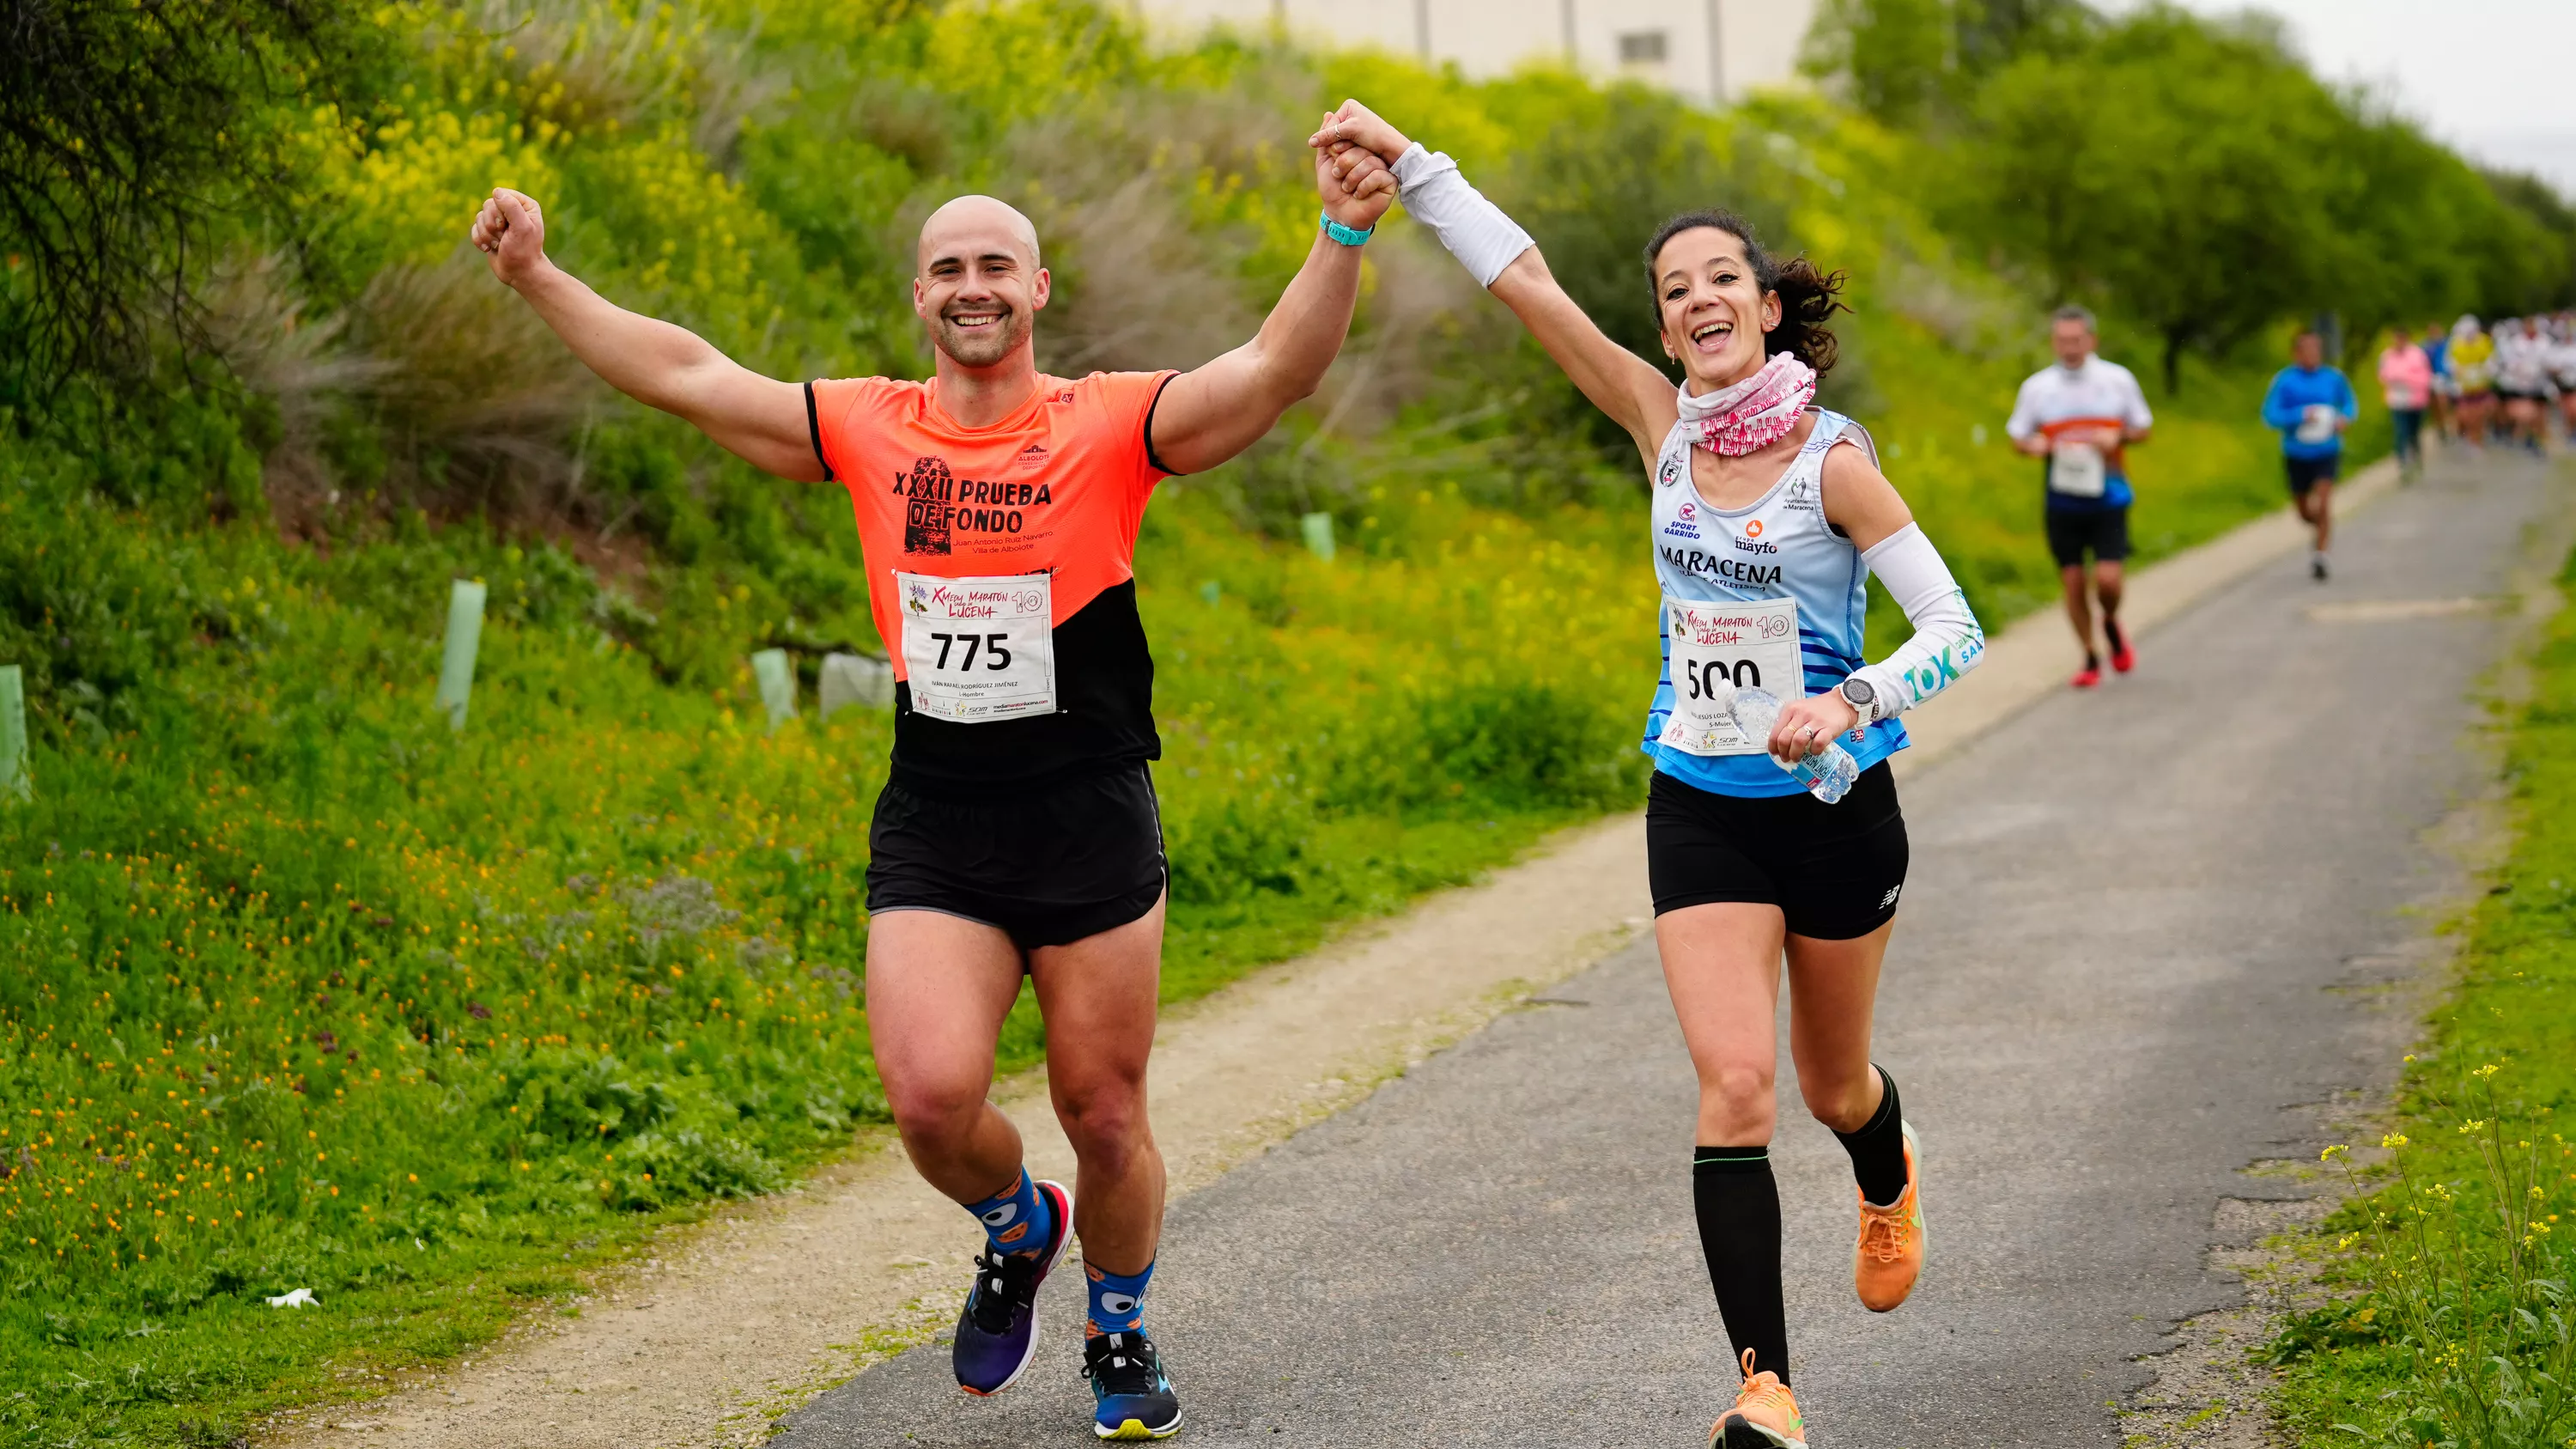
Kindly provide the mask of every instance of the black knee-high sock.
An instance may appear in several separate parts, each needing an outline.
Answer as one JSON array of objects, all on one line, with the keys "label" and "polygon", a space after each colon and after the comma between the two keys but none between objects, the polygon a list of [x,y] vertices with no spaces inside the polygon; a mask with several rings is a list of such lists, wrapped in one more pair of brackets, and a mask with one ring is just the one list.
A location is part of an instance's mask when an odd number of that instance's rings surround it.
[{"label": "black knee-high sock", "polygon": [[1883,1101],[1869,1123],[1853,1133],[1835,1133],[1851,1157],[1857,1181],[1867,1202],[1884,1207],[1894,1205],[1904,1191],[1907,1178],[1902,1131],[1903,1121],[1896,1084],[1883,1068],[1876,1068],[1884,1085]]},{"label": "black knee-high sock", "polygon": [[1699,1146],[1694,1157],[1694,1195],[1697,1221],[1707,1265],[1724,1324],[1739,1361],[1747,1348],[1754,1352],[1754,1372],[1771,1371],[1785,1384],[1789,1378],[1782,1276],[1782,1215],[1766,1147]]}]

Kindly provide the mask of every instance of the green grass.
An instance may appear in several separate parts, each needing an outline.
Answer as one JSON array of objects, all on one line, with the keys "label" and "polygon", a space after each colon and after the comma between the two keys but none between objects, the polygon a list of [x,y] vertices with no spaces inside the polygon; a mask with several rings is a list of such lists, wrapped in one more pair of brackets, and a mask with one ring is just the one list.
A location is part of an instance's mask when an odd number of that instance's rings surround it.
[{"label": "green grass", "polygon": [[[2324,1226],[2330,1282],[2347,1294],[2332,1305],[2293,1317],[2270,1349],[2280,1368],[2279,1401],[2301,1444],[2556,1449],[2576,1438],[2568,1293],[2576,1267],[2576,1150],[2563,1135],[2576,1111],[2576,605],[2554,621],[2536,660],[2534,692],[2514,722],[2509,754],[2515,843],[2465,923],[2456,986],[2404,1071],[2387,1160],[2356,1175],[2367,1190]],[[2560,582],[2576,586],[2576,559]]]}]

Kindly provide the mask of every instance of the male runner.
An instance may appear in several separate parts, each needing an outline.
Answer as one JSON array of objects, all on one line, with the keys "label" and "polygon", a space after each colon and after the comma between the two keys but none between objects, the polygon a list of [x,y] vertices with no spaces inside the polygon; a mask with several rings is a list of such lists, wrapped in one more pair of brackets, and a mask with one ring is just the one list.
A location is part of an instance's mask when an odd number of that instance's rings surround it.
[{"label": "male runner", "polygon": [[2113,669],[2125,673],[2134,667],[2135,654],[2117,619],[2129,546],[2127,514],[2134,497],[2125,467],[2125,447],[2149,440],[2153,419],[2138,383],[2129,369],[2098,357],[2096,321],[2088,309],[2071,305],[2059,308],[2051,322],[2051,346],[2058,360],[2022,383],[2005,431],[2019,451],[2045,460],[2045,535],[2061,574],[2067,613],[2084,653],[2084,665],[2070,683],[2085,690],[2100,684],[2102,659],[2095,649],[2084,556],[2092,553],[2090,596],[2097,603]]},{"label": "male runner", "polygon": [[2319,584],[2328,580],[2331,496],[2340,469],[2343,433],[2357,416],[2357,397],[2344,373],[2323,363],[2323,340],[2315,330],[2301,330],[2293,341],[2293,364],[2275,375],[2261,407],[2265,423],[2282,432],[2286,478],[2299,516],[2315,530],[2309,571]]},{"label": "male runner", "polygon": [[[1346,336],[1360,280],[1359,248],[1396,192],[1382,165],[1346,176],[1317,158],[1324,213],[1310,254],[1254,340],[1194,371],[1049,378],[1034,366],[1031,331],[1051,289],[1031,222],[992,197],[962,196],[934,211],[920,232],[912,300],[935,348],[936,378],[926,384],[877,377],[794,384],[755,375],[684,329],[620,309],[550,262],[536,202],[496,189],[471,228],[492,267],[597,374],[633,398],[685,418],[745,461],[791,481],[842,481],[855,508],[875,616],[898,678],[892,769],[871,825],[867,999],[877,1063],[904,1146],[924,1178],[979,1218],[989,1240],[953,1343],[957,1381],[972,1395],[1008,1389],[1034,1357],[1036,1290],[1079,1233],[1091,1303],[1084,1357],[1101,1439],[1162,1439],[1180,1428],[1180,1406],[1141,1312],[1159,1241],[1166,1175],[1146,1118],[1145,1070],[1154,1031],[1167,876],[1148,762],[1160,754],[1151,708],[1152,665],[1137,608],[1131,560],[1141,514],[1158,479],[1212,468],[1246,449],[1317,386]],[[999,1030],[1028,974],[1046,1026],[1050,1095],[1079,1162],[1080,1200],[1024,1171],[1019,1132],[987,1099]]]}]

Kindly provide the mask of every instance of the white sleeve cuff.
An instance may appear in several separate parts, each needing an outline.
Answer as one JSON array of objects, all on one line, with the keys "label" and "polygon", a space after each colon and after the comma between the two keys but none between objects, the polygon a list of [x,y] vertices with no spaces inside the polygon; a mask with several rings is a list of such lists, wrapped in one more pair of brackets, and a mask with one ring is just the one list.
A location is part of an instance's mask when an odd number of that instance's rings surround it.
[{"label": "white sleeve cuff", "polygon": [[1527,233],[1468,182],[1448,155],[1428,152],[1417,142],[1391,168],[1399,185],[1399,197],[1411,217],[1432,228],[1445,247],[1487,288],[1520,254],[1536,245]]},{"label": "white sleeve cuff", "polygon": [[1390,169],[1397,180],[1400,195],[1438,171],[1458,171],[1456,163],[1444,153],[1430,153],[1420,142],[1414,142],[1394,163]]}]

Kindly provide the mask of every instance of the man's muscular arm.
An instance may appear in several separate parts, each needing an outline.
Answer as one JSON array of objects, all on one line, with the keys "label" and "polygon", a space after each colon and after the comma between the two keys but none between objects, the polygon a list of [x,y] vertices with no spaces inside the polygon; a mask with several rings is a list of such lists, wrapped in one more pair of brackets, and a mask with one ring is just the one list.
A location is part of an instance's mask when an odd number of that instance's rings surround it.
[{"label": "man's muscular arm", "polygon": [[520,294],[585,365],[618,390],[643,403],[686,419],[723,447],[767,472],[796,481],[820,481],[827,475],[814,447],[803,389],[745,369],[687,329],[618,308],[544,256],[542,213],[533,199],[507,189],[496,189],[473,222],[471,240],[485,253],[493,274]]},{"label": "man's muscular arm", "polygon": [[[1181,474],[1205,471],[1234,457],[1270,430],[1289,407],[1313,393],[1339,351],[1353,315],[1360,277],[1360,248],[1338,244],[1319,229],[1306,261],[1252,341],[1168,383],[1154,409],[1149,442],[1161,464]],[[1394,179],[1382,166],[1345,178],[1319,153],[1316,174],[1327,214],[1353,230],[1372,228],[1396,195]]]}]

